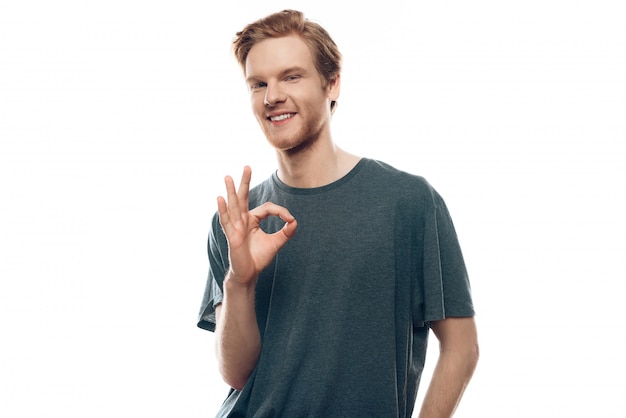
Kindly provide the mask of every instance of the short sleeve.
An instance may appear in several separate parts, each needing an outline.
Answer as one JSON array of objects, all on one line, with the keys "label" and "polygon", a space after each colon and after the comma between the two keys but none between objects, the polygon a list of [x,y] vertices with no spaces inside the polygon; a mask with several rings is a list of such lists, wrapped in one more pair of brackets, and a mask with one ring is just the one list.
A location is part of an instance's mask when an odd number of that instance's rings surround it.
[{"label": "short sleeve", "polygon": [[216,213],[213,218],[208,238],[207,249],[209,261],[209,269],[197,325],[203,329],[214,331],[216,322],[215,313],[215,307],[222,302],[223,296],[223,281],[228,267],[227,242],[219,223],[219,215]]},{"label": "short sleeve", "polygon": [[422,286],[417,297],[417,306],[414,306],[414,323],[421,324],[444,319],[448,317],[466,317],[474,315],[470,284],[464,260],[458,238],[448,209],[443,199],[436,190],[430,187],[430,195],[426,197],[424,209],[424,221],[421,272],[423,279]]}]

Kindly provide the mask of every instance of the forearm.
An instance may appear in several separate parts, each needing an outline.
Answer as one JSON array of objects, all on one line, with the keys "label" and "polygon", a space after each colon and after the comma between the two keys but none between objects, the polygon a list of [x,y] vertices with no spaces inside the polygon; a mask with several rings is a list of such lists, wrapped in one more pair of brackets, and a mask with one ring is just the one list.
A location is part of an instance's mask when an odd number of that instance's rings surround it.
[{"label": "forearm", "polygon": [[451,417],[454,413],[472,376],[478,360],[478,349],[476,345],[465,350],[442,350],[422,405],[419,418],[446,418]]},{"label": "forearm", "polygon": [[242,389],[255,366],[259,356],[261,344],[255,309],[255,283],[245,286],[231,282],[227,277],[224,282],[224,299],[217,311],[218,316],[216,330],[216,350],[220,372],[226,383],[238,390]]}]

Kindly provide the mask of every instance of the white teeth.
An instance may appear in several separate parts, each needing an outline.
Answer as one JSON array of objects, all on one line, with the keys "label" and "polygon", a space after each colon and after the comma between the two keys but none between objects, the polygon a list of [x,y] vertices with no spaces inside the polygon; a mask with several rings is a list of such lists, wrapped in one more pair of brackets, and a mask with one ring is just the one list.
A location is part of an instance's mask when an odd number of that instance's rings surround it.
[{"label": "white teeth", "polygon": [[293,116],[293,114],[289,113],[285,114],[284,114],[276,116],[270,117],[270,120],[276,122],[284,120]]}]

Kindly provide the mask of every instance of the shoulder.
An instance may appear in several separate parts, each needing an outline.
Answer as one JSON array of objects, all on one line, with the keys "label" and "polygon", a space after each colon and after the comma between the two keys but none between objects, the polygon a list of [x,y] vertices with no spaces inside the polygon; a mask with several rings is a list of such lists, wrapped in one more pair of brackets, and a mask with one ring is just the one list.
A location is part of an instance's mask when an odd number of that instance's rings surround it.
[{"label": "shoulder", "polygon": [[383,187],[390,189],[397,193],[398,192],[424,193],[429,196],[434,190],[432,186],[425,177],[399,169],[383,161],[372,159],[366,159],[363,168],[364,175],[375,184],[379,184]]}]

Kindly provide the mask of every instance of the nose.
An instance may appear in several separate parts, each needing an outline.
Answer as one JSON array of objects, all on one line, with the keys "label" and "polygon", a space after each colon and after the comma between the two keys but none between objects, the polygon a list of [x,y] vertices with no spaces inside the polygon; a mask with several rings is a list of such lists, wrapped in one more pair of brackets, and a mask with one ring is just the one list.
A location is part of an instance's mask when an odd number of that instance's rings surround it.
[{"label": "nose", "polygon": [[278,103],[284,101],[284,93],[277,83],[267,83],[264,99],[264,105],[268,107],[274,106]]}]

